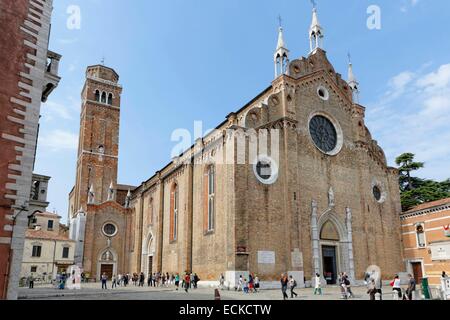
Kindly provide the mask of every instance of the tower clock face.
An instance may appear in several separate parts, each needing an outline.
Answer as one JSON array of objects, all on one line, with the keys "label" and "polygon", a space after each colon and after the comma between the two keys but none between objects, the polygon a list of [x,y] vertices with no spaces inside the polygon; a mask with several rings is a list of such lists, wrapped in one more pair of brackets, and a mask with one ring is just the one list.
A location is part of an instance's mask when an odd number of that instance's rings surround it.
[{"label": "tower clock face", "polygon": [[322,152],[327,153],[331,152],[336,148],[337,144],[337,133],[336,129],[331,121],[325,117],[320,115],[317,115],[312,118],[310,122],[309,127],[310,134],[314,143]]}]

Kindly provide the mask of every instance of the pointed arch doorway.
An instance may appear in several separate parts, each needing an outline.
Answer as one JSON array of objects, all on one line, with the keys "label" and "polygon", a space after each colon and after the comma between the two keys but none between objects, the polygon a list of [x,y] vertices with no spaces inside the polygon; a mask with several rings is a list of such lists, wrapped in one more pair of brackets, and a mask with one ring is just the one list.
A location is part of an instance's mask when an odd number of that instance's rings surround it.
[{"label": "pointed arch doorway", "polygon": [[153,270],[153,265],[155,253],[155,242],[153,236],[153,235],[150,230],[145,240],[142,252],[142,261],[141,268],[142,272],[149,274],[154,274],[152,273],[157,272]]},{"label": "pointed arch doorway", "polygon": [[326,280],[327,284],[333,285],[337,283],[340,261],[339,257],[340,253],[340,241],[341,239],[337,228],[332,221],[328,220],[323,225],[320,231],[320,246],[321,256],[322,274]]}]

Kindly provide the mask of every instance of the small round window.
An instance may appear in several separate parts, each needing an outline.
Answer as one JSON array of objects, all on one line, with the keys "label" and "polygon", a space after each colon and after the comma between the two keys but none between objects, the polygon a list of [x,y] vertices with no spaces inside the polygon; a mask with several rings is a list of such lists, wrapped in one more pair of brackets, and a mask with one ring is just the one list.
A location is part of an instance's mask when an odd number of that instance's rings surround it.
[{"label": "small round window", "polygon": [[379,187],[380,186],[374,186],[373,189],[373,195],[377,201],[380,201],[381,199],[381,191]]},{"label": "small round window", "polygon": [[317,93],[319,97],[323,100],[325,100],[325,101],[329,99],[329,93],[327,89],[323,86],[319,86],[317,90]]},{"label": "small round window", "polygon": [[111,223],[108,223],[103,226],[103,232],[106,236],[111,237],[116,235],[117,233],[117,229],[115,225]]},{"label": "small round window", "polygon": [[254,169],[254,173],[257,178],[261,183],[266,184],[273,184],[277,180],[278,176],[278,166],[276,162],[271,158],[265,155],[261,155],[256,159],[253,169]]}]

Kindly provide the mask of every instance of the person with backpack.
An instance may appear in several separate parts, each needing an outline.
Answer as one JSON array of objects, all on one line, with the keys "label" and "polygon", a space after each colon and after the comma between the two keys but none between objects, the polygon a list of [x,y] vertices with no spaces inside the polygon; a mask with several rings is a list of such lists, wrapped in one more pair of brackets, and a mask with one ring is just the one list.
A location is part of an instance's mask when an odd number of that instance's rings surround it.
[{"label": "person with backpack", "polygon": [[291,298],[294,298],[294,294],[296,298],[298,295],[298,294],[294,292],[295,287],[297,286],[297,283],[295,279],[294,279],[292,275],[290,275],[289,278],[289,282],[290,288]]},{"label": "person with backpack", "polygon": [[349,298],[353,298],[355,297],[351,289],[351,283],[347,274],[345,273],[343,273],[344,281],[346,287],[346,291],[348,295]]}]

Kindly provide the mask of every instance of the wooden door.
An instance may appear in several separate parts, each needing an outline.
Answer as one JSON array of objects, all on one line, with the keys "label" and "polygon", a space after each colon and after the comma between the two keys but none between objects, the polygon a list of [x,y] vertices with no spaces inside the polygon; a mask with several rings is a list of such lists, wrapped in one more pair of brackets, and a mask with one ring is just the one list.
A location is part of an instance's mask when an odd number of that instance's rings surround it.
[{"label": "wooden door", "polygon": [[100,278],[104,272],[107,276],[109,281],[110,279],[111,281],[113,274],[113,265],[111,264],[102,264],[101,267]]},{"label": "wooden door", "polygon": [[414,262],[410,264],[412,264],[413,273],[414,279],[415,277],[416,284],[420,284],[422,280],[423,276],[422,270],[422,266],[420,262]]}]

